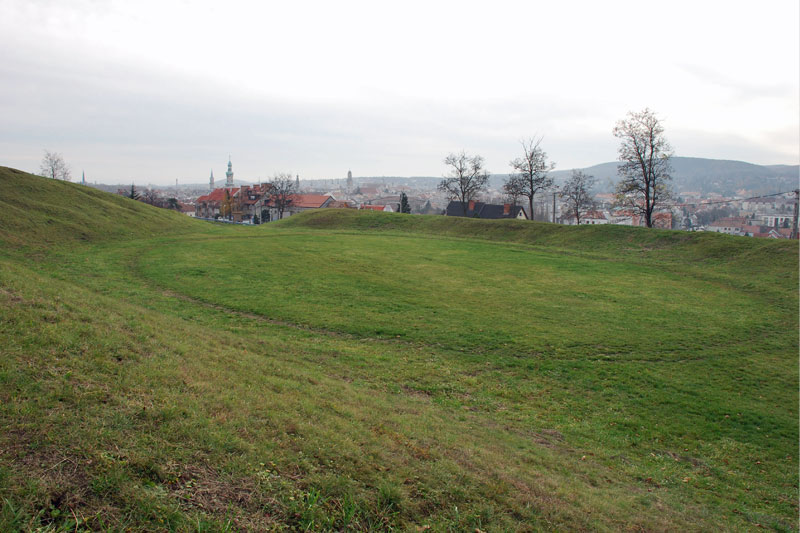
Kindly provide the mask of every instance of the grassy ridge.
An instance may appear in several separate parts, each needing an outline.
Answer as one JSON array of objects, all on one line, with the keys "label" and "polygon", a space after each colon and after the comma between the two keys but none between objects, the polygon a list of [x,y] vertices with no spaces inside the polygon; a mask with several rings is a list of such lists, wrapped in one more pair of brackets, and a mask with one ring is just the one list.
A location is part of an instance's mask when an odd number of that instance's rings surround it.
[{"label": "grassy ridge", "polygon": [[152,237],[158,235],[186,232],[198,227],[196,222],[177,212],[156,208],[118,195],[114,195],[74,183],[46,179],[7,167],[0,167],[0,240],[10,247],[18,248],[69,245],[75,241],[90,242],[109,239]]},{"label": "grassy ridge", "polygon": [[[158,232],[174,215],[116,197],[82,195],[81,187],[20,175],[48,198],[40,210],[31,198],[11,229],[1,222],[0,277],[0,530],[77,529],[214,531],[233,530],[484,530],[735,530],[762,527],[789,531],[797,528],[797,244],[617,228],[579,228],[326,210],[255,228],[219,226],[176,217],[174,229]],[[66,228],[57,242],[26,255],[52,219],[68,221],[82,211],[87,241]],[[123,229],[114,223],[130,203],[134,205]],[[59,210],[58,195],[78,203]],[[6,181],[0,200],[17,194]]]},{"label": "grassy ridge", "polygon": [[[647,255],[660,260],[734,263],[743,267],[760,268],[764,266],[790,272],[796,263],[797,243],[770,239],[744,239],[712,233],[700,232],[695,233],[637,228],[613,225],[594,225],[570,226],[514,220],[483,220],[458,217],[424,216],[402,217],[397,214],[376,212],[364,213],[352,210],[321,210],[307,212],[280,222],[284,227],[381,232],[425,234],[437,236],[486,239],[497,242],[517,243],[554,248],[579,250],[584,253],[601,252],[625,257]],[[760,261],[766,254],[770,261]]]}]

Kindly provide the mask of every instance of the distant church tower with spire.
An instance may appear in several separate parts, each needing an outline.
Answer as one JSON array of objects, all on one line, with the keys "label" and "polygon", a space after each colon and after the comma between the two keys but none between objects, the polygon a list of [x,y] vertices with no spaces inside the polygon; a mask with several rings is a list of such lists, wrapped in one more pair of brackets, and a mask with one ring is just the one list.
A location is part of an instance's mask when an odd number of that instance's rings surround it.
[{"label": "distant church tower with spire", "polygon": [[234,185],[233,177],[232,164],[230,159],[230,155],[229,154],[228,169],[227,167],[226,178],[226,187],[233,187]]},{"label": "distant church tower with spire", "polygon": [[213,168],[211,171],[209,182],[209,191],[213,191],[214,189],[214,183]]}]

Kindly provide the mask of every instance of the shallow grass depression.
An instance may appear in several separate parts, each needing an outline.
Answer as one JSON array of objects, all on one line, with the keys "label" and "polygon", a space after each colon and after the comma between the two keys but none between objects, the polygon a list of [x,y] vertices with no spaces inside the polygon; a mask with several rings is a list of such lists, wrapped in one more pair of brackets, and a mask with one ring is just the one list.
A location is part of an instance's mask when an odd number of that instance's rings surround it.
[{"label": "shallow grass depression", "polygon": [[391,337],[483,353],[586,358],[602,356],[664,359],[697,358],[700,352],[722,345],[727,346],[766,332],[772,322],[781,316],[779,310],[768,311],[759,319],[747,315],[760,296],[735,290],[735,286],[713,283],[689,272],[671,272],[660,267],[616,259],[579,256],[512,244],[400,235],[391,236],[345,233],[273,233],[260,237],[174,242],[146,252],[137,259],[142,277],[187,297],[276,320],[365,336]]},{"label": "shallow grass depression", "polygon": [[[324,210],[257,227],[230,227],[195,221],[72,185],[40,180],[22,212],[0,210],[0,531],[442,531],[797,530],[798,478],[797,244],[627,228],[572,228],[529,222],[503,222]],[[0,181],[0,205],[36,177],[5,173]],[[60,221],[86,216],[79,234],[61,229],[57,239],[37,239]],[[60,211],[69,201],[82,202],[81,213]],[[37,211],[37,201],[47,205],[46,216]]]}]

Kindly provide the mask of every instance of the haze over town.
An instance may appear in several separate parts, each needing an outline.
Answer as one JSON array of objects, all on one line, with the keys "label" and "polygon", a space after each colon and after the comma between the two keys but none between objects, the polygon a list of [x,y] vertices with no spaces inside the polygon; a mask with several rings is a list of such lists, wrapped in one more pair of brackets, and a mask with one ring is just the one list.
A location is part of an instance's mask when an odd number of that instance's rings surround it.
[{"label": "haze over town", "polygon": [[342,178],[350,168],[359,176],[440,176],[445,170],[442,161],[446,154],[461,150],[482,155],[490,172],[509,173],[508,160],[518,156],[519,138],[537,135],[559,170],[616,160],[617,141],[610,130],[629,111],[650,107],[660,115],[676,155],[738,160],[761,164],[798,164],[799,14],[797,2],[673,2],[668,4],[564,2],[556,5],[522,2],[407,2],[396,8],[365,2],[300,2],[287,4],[136,2],[37,2],[10,0],[0,5],[0,75],[5,81],[0,87],[0,157],[5,165],[36,172],[44,149],[61,152],[76,176],[107,183],[205,183],[212,168],[220,177],[231,153],[239,178],[256,182],[280,171],[300,174],[303,179]]}]

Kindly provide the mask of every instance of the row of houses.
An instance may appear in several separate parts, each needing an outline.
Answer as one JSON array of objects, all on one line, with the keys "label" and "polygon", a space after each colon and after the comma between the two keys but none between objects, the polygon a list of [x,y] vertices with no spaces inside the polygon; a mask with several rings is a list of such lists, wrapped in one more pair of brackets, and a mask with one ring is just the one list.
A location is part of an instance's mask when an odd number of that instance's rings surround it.
[{"label": "row of houses", "polygon": [[[528,220],[529,216],[524,207],[508,203],[502,204],[492,204],[475,201],[471,201],[466,204],[459,201],[451,201],[446,208],[445,215],[450,216],[491,219],[517,219]],[[628,210],[592,210],[583,214],[580,219],[580,225],[614,224],[619,225],[640,226],[644,225],[644,220],[641,214]],[[673,216],[671,212],[659,212],[653,214],[652,220],[654,227],[664,229],[671,229],[673,225]],[[577,222],[574,216],[566,215],[557,218],[560,223],[574,226]]]},{"label": "row of houses", "polygon": [[[644,216],[642,214],[629,209],[619,209],[615,210],[594,210],[588,211],[581,216],[580,225],[612,224],[616,225],[637,226],[637,227],[646,225]],[[674,222],[673,214],[668,211],[659,212],[653,213],[651,218],[653,227],[661,229],[672,229]],[[575,225],[576,223],[574,216],[568,215],[561,218],[561,223],[569,225]]]},{"label": "row of houses", "polygon": [[[250,186],[216,188],[208,194],[199,197],[195,203],[195,217],[208,219],[223,218],[236,222],[265,222],[278,219],[280,215],[270,196],[271,184],[259,184]],[[337,204],[335,200],[331,195],[308,194],[296,194],[291,196],[291,203],[284,209],[283,218],[310,209],[316,209],[328,207],[345,207]]]},{"label": "row of houses", "polygon": [[[193,216],[212,219],[222,218],[239,223],[263,223],[280,218],[280,212],[270,197],[271,187],[269,183],[249,186],[219,188],[196,199]],[[746,217],[731,217],[720,219],[701,229],[734,235],[767,238],[790,238],[791,232],[789,226],[790,216],[764,216],[764,225]],[[447,206],[444,215],[449,216],[489,219],[515,219],[528,220],[529,216],[524,207],[508,203],[494,204],[477,201],[461,202],[452,200]],[[331,194],[295,194],[282,214],[284,218],[309,209],[332,208],[352,208],[388,212],[398,211],[400,206],[389,203],[357,205],[351,202],[337,201]],[[617,225],[642,226],[644,222],[642,215],[631,210],[619,209],[615,210],[592,210],[581,215],[580,225],[613,224]],[[654,213],[652,219],[654,227],[664,229],[674,228],[674,218],[670,211]],[[574,225],[576,220],[568,215],[558,218],[562,224]]]},{"label": "row of houses", "polygon": [[778,227],[791,219],[787,218],[785,222],[774,219],[770,220],[771,224],[758,224],[746,217],[726,217],[717,220],[707,226],[704,230],[715,232],[741,236],[746,236],[760,238],[786,239],[791,238],[792,229],[788,227]]},{"label": "row of houses", "polygon": [[[271,197],[271,184],[260,184],[249,186],[218,188],[198,198],[195,203],[193,216],[200,218],[211,219],[221,218],[235,222],[246,223],[261,223],[279,219],[281,215]],[[339,201],[329,194],[295,194],[290,196],[290,202],[284,209],[283,218],[311,209],[332,208],[354,208],[386,212],[393,212],[398,210],[396,205],[388,204],[371,205],[365,204],[357,205],[351,202]]]}]

